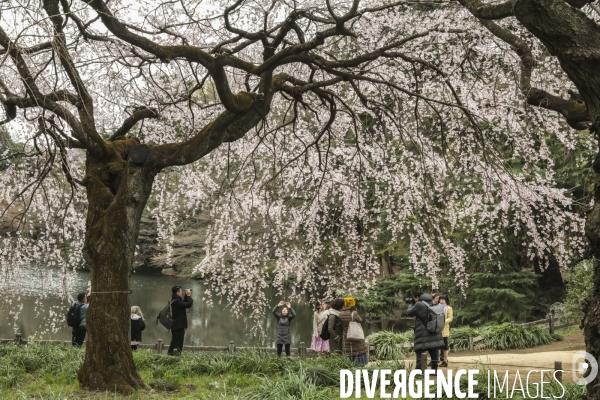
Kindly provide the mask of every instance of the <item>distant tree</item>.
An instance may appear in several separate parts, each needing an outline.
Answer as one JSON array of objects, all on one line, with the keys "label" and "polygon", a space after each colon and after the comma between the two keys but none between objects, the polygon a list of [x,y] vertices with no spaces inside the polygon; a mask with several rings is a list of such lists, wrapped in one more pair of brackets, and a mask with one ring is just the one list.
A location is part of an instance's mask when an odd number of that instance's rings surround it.
[{"label": "distant tree", "polygon": [[593,291],[593,276],[592,272],[593,264],[591,260],[586,260],[577,264],[573,269],[567,280],[567,295],[564,304],[564,314],[561,318],[568,322],[580,322],[583,318],[583,305],[590,302]]}]

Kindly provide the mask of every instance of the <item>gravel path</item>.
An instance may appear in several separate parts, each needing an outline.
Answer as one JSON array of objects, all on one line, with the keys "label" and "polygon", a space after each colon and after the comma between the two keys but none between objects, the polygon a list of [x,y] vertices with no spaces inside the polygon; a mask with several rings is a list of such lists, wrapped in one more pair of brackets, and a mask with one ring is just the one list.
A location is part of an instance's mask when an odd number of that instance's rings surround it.
[{"label": "gravel path", "polygon": [[[586,351],[582,332],[566,336],[563,340],[551,344],[528,349],[505,351],[481,351],[450,353],[450,365],[442,370],[477,369],[491,369],[496,371],[499,376],[503,376],[508,370],[511,386],[514,381],[517,370],[524,384],[528,372],[532,370],[551,370],[545,373],[552,377],[555,361],[562,361],[563,382],[573,382],[572,375],[572,363],[573,355],[578,351]],[[530,374],[530,381],[541,382],[541,372]],[[414,367],[414,359],[406,360],[407,366]]]}]

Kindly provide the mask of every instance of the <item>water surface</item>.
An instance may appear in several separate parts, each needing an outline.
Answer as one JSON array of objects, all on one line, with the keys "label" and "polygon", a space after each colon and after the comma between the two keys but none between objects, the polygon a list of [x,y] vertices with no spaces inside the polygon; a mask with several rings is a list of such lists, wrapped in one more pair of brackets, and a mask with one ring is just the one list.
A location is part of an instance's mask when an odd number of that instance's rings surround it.
[{"label": "water surface", "polygon": [[[170,340],[170,333],[161,325],[156,323],[156,317],[170,299],[171,287],[175,285],[193,289],[194,304],[188,315],[188,329],[185,336],[185,345],[225,346],[232,340],[239,346],[273,346],[276,335],[276,320],[270,312],[272,306],[282,300],[280,296],[270,295],[273,299],[271,308],[264,309],[264,316],[256,333],[251,333],[254,323],[232,313],[228,304],[217,297],[213,297],[213,304],[209,305],[201,300],[204,294],[205,286],[202,281],[165,276],[159,274],[137,273],[131,276],[131,287],[130,304],[141,306],[147,327],[143,334],[143,343],[154,343],[161,337],[167,344]],[[70,340],[70,329],[66,324],[65,315],[69,307],[69,301],[59,299],[61,288],[67,287],[72,297],[76,297],[76,293],[88,291],[90,276],[89,272],[80,271],[63,276],[60,272],[46,269],[38,269],[31,267],[15,276],[3,277],[3,295],[0,301],[0,338],[13,338],[17,331],[25,338],[34,337],[41,339]],[[292,324],[292,346],[298,346],[302,340],[309,346],[311,338],[313,312],[307,304],[292,304],[297,315]],[[407,321],[392,323],[396,332],[407,329]],[[365,326],[365,334],[382,329],[380,325]]]}]

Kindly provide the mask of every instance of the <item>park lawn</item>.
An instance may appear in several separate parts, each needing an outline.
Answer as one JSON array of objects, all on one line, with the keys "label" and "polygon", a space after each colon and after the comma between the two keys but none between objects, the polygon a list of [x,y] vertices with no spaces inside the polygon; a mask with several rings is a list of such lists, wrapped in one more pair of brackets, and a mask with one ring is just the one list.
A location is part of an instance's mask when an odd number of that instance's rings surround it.
[{"label": "park lawn", "polygon": [[[133,355],[137,368],[147,387],[128,396],[110,392],[91,392],[80,388],[76,378],[78,370],[84,359],[84,350],[67,346],[41,346],[34,344],[20,347],[12,345],[0,346],[0,399],[43,399],[47,400],[82,399],[98,400],[103,399],[212,399],[285,400],[294,399],[311,400],[340,399],[339,369],[356,369],[355,365],[343,356],[301,359],[296,357],[280,358],[259,352],[211,353],[184,353],[180,358],[154,354],[151,350],[139,350]],[[570,384],[563,400],[579,400],[586,388]],[[403,363],[382,361],[370,364],[368,369],[383,368],[394,370],[404,368]],[[380,392],[377,387],[374,398],[380,399]],[[360,398],[367,398],[363,388]],[[488,392],[482,387],[478,390],[482,393]]]},{"label": "park lawn", "polygon": [[291,398],[318,399],[339,398],[339,370],[356,368],[346,357],[328,357],[321,359],[280,358],[256,352],[216,353],[184,353],[180,358],[154,354],[151,350],[139,350],[133,355],[137,368],[147,387],[128,396],[110,392],[90,392],[79,387],[77,372],[84,359],[84,350],[67,346],[41,346],[33,344],[20,347],[12,345],[0,346],[0,399],[165,399],[287,399]]},{"label": "park lawn", "polygon": [[33,398],[46,399],[88,399],[92,400],[109,399],[231,399],[247,397],[253,391],[260,387],[262,382],[259,376],[230,373],[215,377],[205,375],[178,380],[177,390],[170,391],[164,386],[154,389],[147,383],[163,383],[153,381],[150,373],[145,371],[140,374],[147,384],[147,388],[138,391],[128,396],[124,396],[109,392],[91,392],[80,388],[78,382],[58,376],[47,373],[42,374],[36,373],[24,375],[14,387],[0,389],[0,399],[29,399]]}]

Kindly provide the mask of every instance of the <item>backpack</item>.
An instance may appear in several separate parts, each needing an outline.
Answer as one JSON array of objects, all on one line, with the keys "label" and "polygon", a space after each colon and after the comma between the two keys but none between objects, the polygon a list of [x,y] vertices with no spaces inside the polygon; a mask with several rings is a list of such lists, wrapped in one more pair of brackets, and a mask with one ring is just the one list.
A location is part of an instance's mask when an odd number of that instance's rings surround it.
[{"label": "backpack", "polygon": [[171,311],[171,307],[172,301],[167,303],[167,304],[163,310],[159,312],[157,319],[157,325],[159,321],[163,326],[169,330],[170,330],[173,325],[173,320]]},{"label": "backpack", "polygon": [[[319,337],[323,340],[329,340],[330,338],[330,331],[329,333],[328,326],[329,316],[328,316],[327,320],[324,323],[321,331],[319,335]],[[335,316],[335,319],[334,328],[340,324],[341,324],[341,321],[338,316]],[[333,315],[334,314],[329,314],[329,315]]]},{"label": "backpack", "polygon": [[430,306],[426,304],[428,311],[428,322],[425,324],[429,333],[433,334],[437,334],[441,333],[444,328],[445,324],[445,316],[444,309],[442,305],[438,305]]},{"label": "backpack", "polygon": [[76,302],[70,307],[66,316],[67,325],[73,328],[77,328],[81,322],[81,313],[80,311],[82,304]]}]

